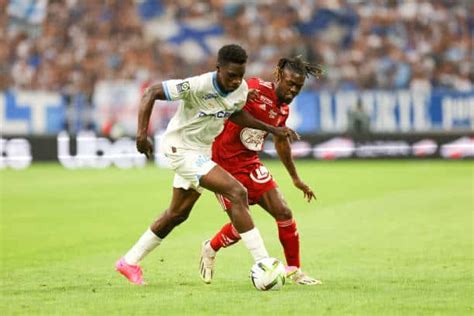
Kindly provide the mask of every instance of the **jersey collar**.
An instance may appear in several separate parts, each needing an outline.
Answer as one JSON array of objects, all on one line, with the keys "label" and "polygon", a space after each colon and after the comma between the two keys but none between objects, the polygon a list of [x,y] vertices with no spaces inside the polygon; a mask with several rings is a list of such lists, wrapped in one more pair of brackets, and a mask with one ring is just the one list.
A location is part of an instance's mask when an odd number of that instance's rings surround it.
[{"label": "jersey collar", "polygon": [[226,93],[219,88],[217,81],[217,73],[216,71],[212,73],[212,81],[214,89],[223,97],[225,97],[230,93]]}]

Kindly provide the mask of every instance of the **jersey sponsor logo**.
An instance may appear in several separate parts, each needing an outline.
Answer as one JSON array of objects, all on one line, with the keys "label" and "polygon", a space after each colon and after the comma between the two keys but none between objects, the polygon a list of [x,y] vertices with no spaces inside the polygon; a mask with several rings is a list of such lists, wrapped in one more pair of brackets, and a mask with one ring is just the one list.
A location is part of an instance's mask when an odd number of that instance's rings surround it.
[{"label": "jersey sponsor logo", "polygon": [[182,82],[176,85],[176,86],[178,93],[182,93],[188,91],[190,89],[190,85],[189,81],[186,81]]},{"label": "jersey sponsor logo", "polygon": [[227,118],[231,116],[233,112],[220,111],[215,113],[208,113],[201,111],[200,113],[199,111],[198,117],[212,116],[216,118],[221,119]]},{"label": "jersey sponsor logo", "polygon": [[244,128],[241,130],[240,137],[241,141],[244,146],[248,149],[254,151],[261,151],[263,148],[263,146],[266,134],[264,131],[250,128]]},{"label": "jersey sponsor logo", "polygon": [[254,170],[250,173],[250,178],[255,182],[261,184],[268,182],[272,179],[272,177],[268,170],[265,166],[264,167],[263,165],[258,168]]}]

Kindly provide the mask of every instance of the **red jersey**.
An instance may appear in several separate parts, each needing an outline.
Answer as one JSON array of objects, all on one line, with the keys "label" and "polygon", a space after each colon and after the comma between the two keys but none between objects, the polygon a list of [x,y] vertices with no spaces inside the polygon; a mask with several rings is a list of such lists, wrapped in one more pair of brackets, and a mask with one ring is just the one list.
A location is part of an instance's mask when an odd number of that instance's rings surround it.
[{"label": "red jersey", "polygon": [[[212,148],[212,157],[215,162],[231,173],[246,172],[255,164],[260,163],[258,153],[263,149],[263,145],[268,133],[263,131],[240,126],[228,120],[225,124],[223,132],[215,139]],[[257,119],[274,126],[285,126],[289,112],[289,108],[287,104],[278,104],[274,83],[264,81],[259,78],[252,78],[247,81],[249,89],[258,89],[260,92],[260,98],[255,102],[247,102],[243,109],[251,114]]]}]

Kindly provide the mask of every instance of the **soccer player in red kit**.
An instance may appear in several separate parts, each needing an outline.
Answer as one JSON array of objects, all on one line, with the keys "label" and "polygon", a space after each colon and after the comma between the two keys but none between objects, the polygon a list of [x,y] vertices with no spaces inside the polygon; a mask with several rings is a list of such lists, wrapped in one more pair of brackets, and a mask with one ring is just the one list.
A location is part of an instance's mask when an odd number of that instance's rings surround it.
[{"label": "soccer player in red kit", "polygon": [[[299,236],[294,218],[282,195],[268,170],[261,162],[257,153],[262,150],[263,144],[268,133],[255,129],[242,127],[227,120],[224,130],[215,140],[213,144],[212,159],[230,173],[245,186],[248,192],[249,205],[258,204],[271,215],[275,218],[279,234],[279,238],[283,247],[287,263],[287,274],[296,284],[315,285],[321,282],[305,274],[300,267]],[[306,78],[310,75],[317,77],[323,72],[319,66],[310,64],[304,61],[300,57],[280,59],[275,70],[276,79],[275,83],[263,81],[259,78],[252,78],[247,81],[249,88],[259,91],[258,100],[248,101],[243,110],[248,112],[261,121],[274,126],[285,126],[289,111],[289,105],[301,90]],[[201,254],[200,271],[201,277],[205,283],[210,283],[213,276],[216,253],[223,247],[227,247],[239,241],[241,237],[231,223],[227,223],[211,240],[204,241]],[[292,179],[294,185],[304,193],[304,197],[309,202],[316,197],[311,188],[299,178],[291,153],[291,148],[288,139],[274,136],[275,147],[280,158]],[[230,201],[221,195],[216,195],[225,210],[229,210],[231,205]]]}]

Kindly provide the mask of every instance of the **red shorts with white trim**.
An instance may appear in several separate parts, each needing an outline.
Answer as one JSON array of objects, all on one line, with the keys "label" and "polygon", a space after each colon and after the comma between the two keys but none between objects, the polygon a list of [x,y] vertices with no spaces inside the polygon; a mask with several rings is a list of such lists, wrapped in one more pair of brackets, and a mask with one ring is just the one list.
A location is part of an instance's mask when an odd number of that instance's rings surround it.
[{"label": "red shorts with white trim", "polygon": [[[273,178],[268,170],[264,165],[259,163],[252,166],[249,172],[241,172],[232,174],[238,181],[244,185],[248,192],[248,199],[249,205],[253,205],[258,203],[263,195],[270,190],[278,187],[277,183],[273,179]],[[216,194],[217,199],[225,210],[229,209],[232,203],[226,198],[220,194]]]}]

